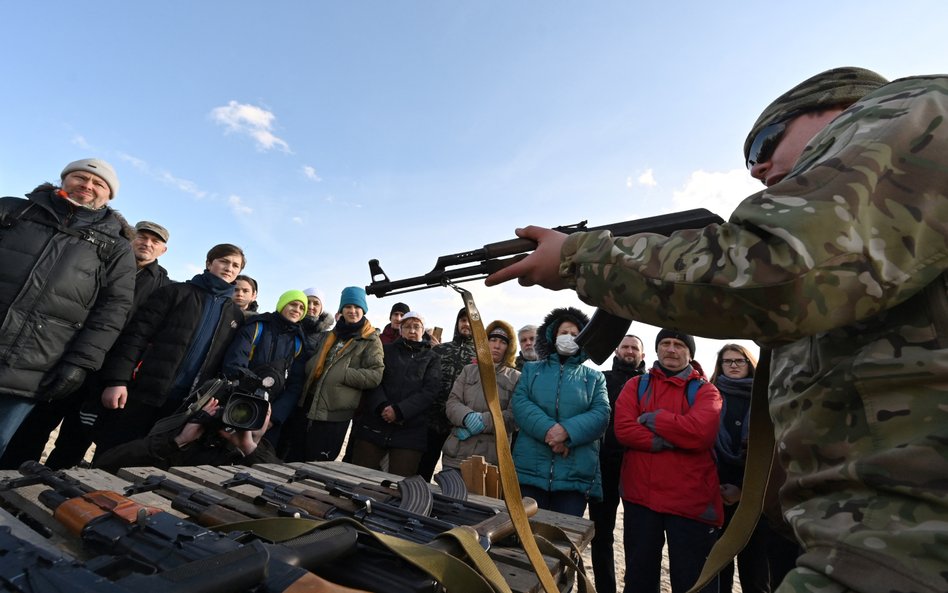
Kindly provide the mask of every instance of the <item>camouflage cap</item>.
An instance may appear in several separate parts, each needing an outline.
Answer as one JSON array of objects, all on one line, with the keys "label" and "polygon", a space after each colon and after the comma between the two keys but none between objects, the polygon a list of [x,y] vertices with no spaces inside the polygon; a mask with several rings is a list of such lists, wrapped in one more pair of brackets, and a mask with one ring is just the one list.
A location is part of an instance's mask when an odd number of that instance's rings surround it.
[{"label": "camouflage cap", "polygon": [[763,110],[747,136],[743,149],[746,162],[752,144],[758,133],[769,124],[777,122],[798,111],[810,111],[855,102],[889,82],[877,73],[866,69],[855,67],[839,67],[820,73],[800,83],[779,97]]}]

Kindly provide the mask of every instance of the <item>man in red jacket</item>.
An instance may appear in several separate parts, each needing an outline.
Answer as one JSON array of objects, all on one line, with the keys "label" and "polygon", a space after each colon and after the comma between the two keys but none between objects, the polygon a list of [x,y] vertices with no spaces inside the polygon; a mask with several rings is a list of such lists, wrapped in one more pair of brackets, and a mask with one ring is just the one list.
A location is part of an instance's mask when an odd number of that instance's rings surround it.
[{"label": "man in red jacket", "polygon": [[[659,590],[662,550],[667,533],[673,593],[683,593],[695,583],[723,521],[723,507],[713,453],[723,401],[717,389],[705,380],[701,367],[694,361],[695,343],[692,336],[664,328],[656,338],[657,361],[647,374],[631,379],[619,394],[615,411],[615,432],[618,442],[627,448],[623,458],[620,485],[624,508],[624,544],[626,556],[625,593],[653,593]],[[717,582],[715,578],[702,592],[717,592]]]}]

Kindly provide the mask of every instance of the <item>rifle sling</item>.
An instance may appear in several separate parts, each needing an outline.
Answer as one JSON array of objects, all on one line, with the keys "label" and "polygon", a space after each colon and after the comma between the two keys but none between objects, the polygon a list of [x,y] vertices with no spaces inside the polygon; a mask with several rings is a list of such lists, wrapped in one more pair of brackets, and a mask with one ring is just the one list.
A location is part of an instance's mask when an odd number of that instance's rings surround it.
[{"label": "rifle sling", "polygon": [[747,457],[740,501],[733,517],[722,535],[710,552],[696,583],[687,593],[696,593],[706,585],[726,566],[730,564],[737,555],[747,544],[761,516],[770,475],[775,443],[774,428],[769,413],[768,388],[770,373],[771,350],[765,347],[761,352],[760,360],[756,369],[752,392]]},{"label": "rifle sling", "polygon": [[284,542],[315,532],[329,529],[337,525],[345,525],[375,539],[380,545],[426,573],[443,585],[450,593],[511,593],[511,589],[501,575],[496,565],[478,543],[474,530],[468,527],[458,527],[438,536],[438,540],[447,540],[449,549],[458,546],[467,554],[468,564],[443,550],[444,546],[423,545],[371,531],[353,519],[343,518],[327,521],[292,518],[268,518],[213,527],[219,532],[249,531],[262,538],[276,542]]},{"label": "rifle sling", "polygon": [[545,593],[558,593],[559,590],[533,535],[522,501],[522,496],[512,457],[505,425],[500,405],[494,366],[488,347],[488,340],[481,317],[470,292],[455,286],[454,288],[461,294],[472,330],[477,357],[477,362],[481,383],[493,422],[500,477],[506,507],[531,565],[537,576]]}]

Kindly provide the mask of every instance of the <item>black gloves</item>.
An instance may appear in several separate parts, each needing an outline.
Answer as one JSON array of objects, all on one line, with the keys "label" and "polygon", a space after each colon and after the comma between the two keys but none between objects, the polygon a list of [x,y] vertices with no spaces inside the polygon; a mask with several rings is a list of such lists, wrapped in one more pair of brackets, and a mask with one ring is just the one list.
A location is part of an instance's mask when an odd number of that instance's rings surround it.
[{"label": "black gloves", "polygon": [[41,383],[39,395],[49,401],[53,401],[61,399],[72,393],[81,386],[87,375],[87,370],[83,368],[70,363],[60,362],[53,370],[52,374]]}]

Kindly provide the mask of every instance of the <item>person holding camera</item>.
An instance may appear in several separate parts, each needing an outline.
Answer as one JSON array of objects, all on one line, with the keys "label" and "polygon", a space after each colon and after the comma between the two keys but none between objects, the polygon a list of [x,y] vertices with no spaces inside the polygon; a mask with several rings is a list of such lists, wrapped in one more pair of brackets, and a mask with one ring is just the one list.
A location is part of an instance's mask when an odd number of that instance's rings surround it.
[{"label": "person holding camera", "polygon": [[277,463],[281,461],[269,441],[263,437],[270,423],[270,409],[268,404],[266,414],[260,427],[254,430],[243,430],[225,426],[221,419],[226,406],[216,397],[201,397],[185,410],[158,421],[147,436],[111,449],[95,459],[94,467],[114,473],[123,467],[135,467],[148,466],[164,469],[176,466],[221,465],[252,465],[256,463]]},{"label": "person holding camera", "polygon": [[301,290],[290,290],[283,293],[278,300],[275,311],[256,315],[248,319],[228,347],[222,363],[222,374],[229,379],[239,378],[241,371],[248,369],[258,375],[270,377],[276,382],[269,391],[272,408],[272,426],[265,436],[272,442],[277,444],[283,424],[294,410],[303,385],[305,364],[308,358],[305,338],[301,323],[308,311],[308,297]]}]

